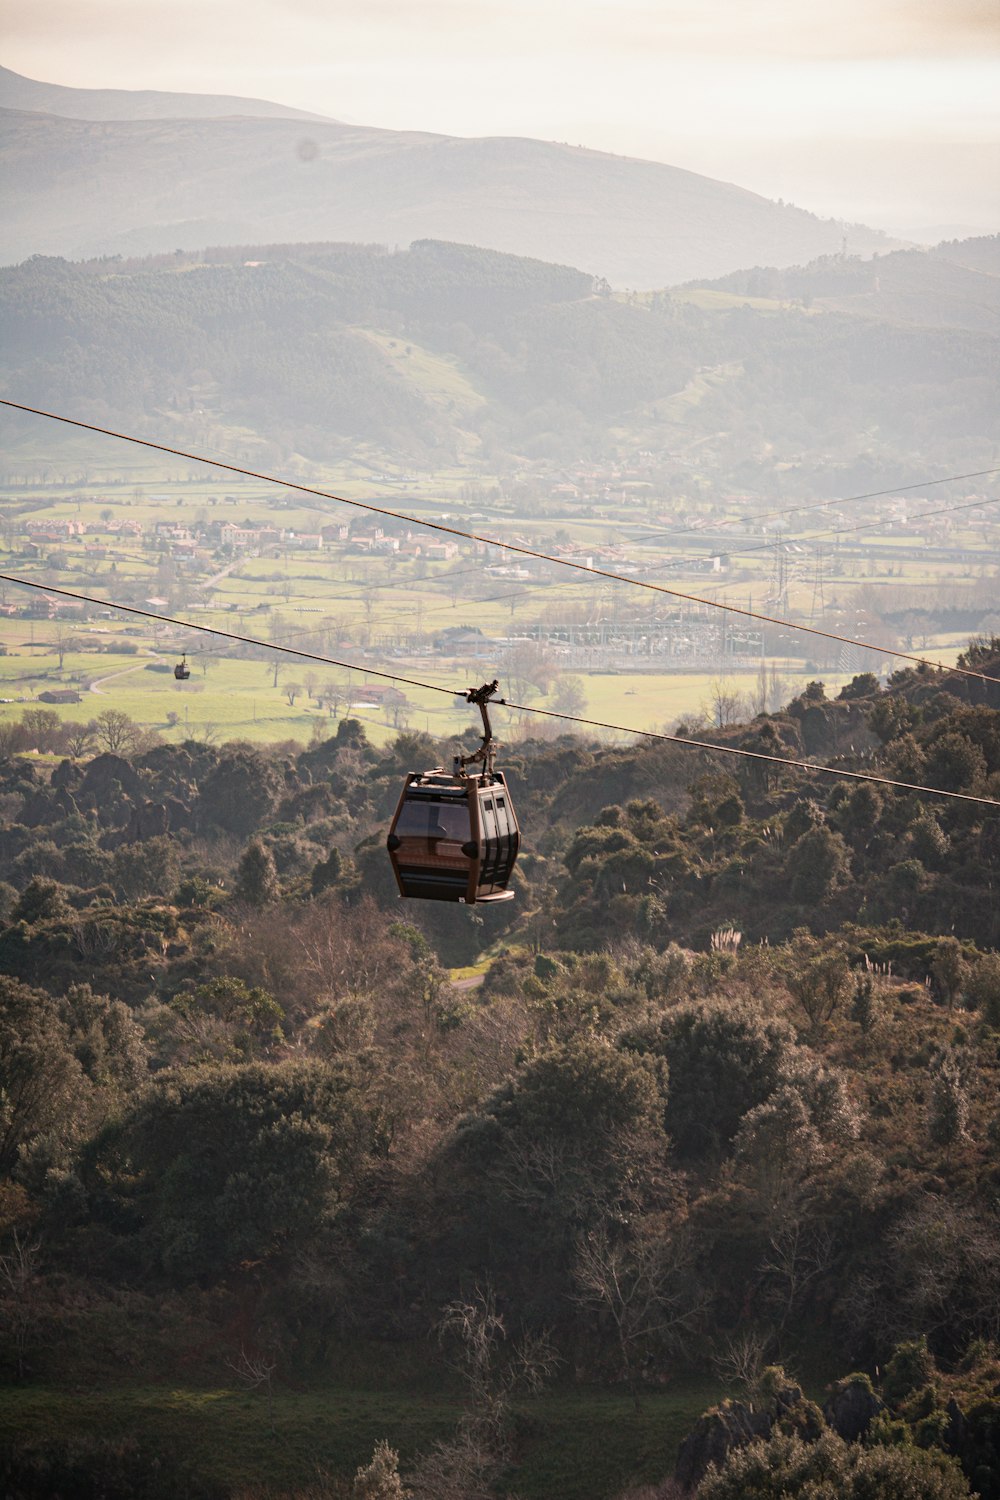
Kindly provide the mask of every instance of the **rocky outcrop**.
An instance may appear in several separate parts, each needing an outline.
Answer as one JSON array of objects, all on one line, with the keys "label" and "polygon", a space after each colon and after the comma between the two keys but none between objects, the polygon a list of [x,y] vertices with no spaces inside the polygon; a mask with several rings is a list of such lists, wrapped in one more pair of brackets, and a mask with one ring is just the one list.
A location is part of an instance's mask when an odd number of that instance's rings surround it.
[{"label": "rocky outcrop", "polygon": [[170,820],[167,808],[163,803],[148,801],[143,804],[132,808],[126,837],[126,842],[139,842],[167,834],[170,830]]},{"label": "rocky outcrop", "polygon": [[675,1473],[676,1480],[687,1489],[693,1489],[699,1484],[711,1465],[722,1467],[731,1451],[757,1439],[765,1440],[771,1436],[773,1422],[766,1412],[757,1412],[741,1401],[726,1401],[702,1415],[693,1431],[684,1439],[679,1451]]},{"label": "rocky outcrop", "polygon": [[823,1409],[823,1414],[828,1424],[846,1441],[856,1441],[864,1437],[872,1421],[884,1408],[884,1403],[874,1391],[867,1377],[849,1377],[838,1384]]},{"label": "rocky outcrop", "polygon": [[97,756],[89,764],[78,794],[79,800],[93,798],[98,807],[112,791],[114,783],[131,798],[143,795],[142,780],[129,761],[122,757],[109,752]]}]

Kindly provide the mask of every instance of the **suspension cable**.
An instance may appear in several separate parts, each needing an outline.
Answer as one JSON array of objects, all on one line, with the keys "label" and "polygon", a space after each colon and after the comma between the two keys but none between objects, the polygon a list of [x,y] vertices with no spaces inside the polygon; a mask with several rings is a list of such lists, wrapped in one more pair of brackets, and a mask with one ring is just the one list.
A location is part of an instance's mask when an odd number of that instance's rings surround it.
[{"label": "suspension cable", "polygon": [[[925,794],[1000,810],[1000,800],[893,779],[875,774],[816,764],[808,761],[723,745],[665,732],[626,726],[505,700],[493,700],[514,711],[655,740],[713,753],[719,753],[839,778],[870,782],[900,790]],[[354,663],[341,661],[322,654],[259,639],[220,628],[183,620],[154,611],[0,572],[0,581],[134,615],[180,628],[217,636],[245,644],[447,695],[452,698],[468,696],[468,690],[457,690]]]},{"label": "suspension cable", "polygon": [[224,461],[6,399],[0,397],[0,405],[198,463],[204,464],[260,481],[329,500],[392,519],[486,545],[587,574],[755,620],[933,668],[946,670],[971,679],[992,683],[996,680],[969,668],[950,666],[921,656],[812,626],[794,622],[740,606],[669,588],[663,585],[551,555],[534,548],[485,536],[437,521],[423,520],[389,508],[350,498]]}]

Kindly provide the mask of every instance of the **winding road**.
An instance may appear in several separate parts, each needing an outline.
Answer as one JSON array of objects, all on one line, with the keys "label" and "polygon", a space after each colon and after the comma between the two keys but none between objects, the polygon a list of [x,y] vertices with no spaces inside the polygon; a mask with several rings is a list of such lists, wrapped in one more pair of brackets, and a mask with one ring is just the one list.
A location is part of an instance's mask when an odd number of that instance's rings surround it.
[{"label": "winding road", "polygon": [[[147,664],[145,660],[133,665],[98,678],[91,682],[88,690],[92,693],[103,695],[102,688],[105,683],[145,668]],[[145,648],[147,656],[158,661],[165,661],[164,657],[150,648]]]}]

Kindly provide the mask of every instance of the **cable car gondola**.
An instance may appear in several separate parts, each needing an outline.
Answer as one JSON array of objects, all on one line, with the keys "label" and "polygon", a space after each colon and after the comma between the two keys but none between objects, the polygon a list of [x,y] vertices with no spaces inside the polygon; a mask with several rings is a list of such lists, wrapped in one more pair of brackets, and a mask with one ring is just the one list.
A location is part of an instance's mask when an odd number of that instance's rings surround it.
[{"label": "cable car gondola", "polygon": [[[484,726],[481,748],[469,756],[456,756],[452,775],[440,768],[408,774],[386,841],[400,896],[470,904],[511,900],[515,892],[508,887],[520,845],[519,827],[504,774],[494,768],[497,745],[493,738],[486,705],[498,687],[497,680],[465,693],[466,700],[479,706]],[[465,767],[480,763],[481,771],[469,775]]]},{"label": "cable car gondola", "polygon": [[173,671],[175,678],[179,681],[183,681],[189,679],[190,675],[190,670],[186,663],[186,652],[181,661],[175,664]]}]

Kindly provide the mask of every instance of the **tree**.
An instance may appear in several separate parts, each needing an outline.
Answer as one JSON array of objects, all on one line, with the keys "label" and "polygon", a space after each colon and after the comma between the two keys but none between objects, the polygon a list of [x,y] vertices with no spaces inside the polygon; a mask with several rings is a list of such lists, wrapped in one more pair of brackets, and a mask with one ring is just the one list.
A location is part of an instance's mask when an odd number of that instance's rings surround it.
[{"label": "tree", "polygon": [[953,937],[949,936],[939,939],[931,968],[931,975],[938,994],[945,999],[949,1013],[951,1012],[964,984],[968,971],[968,966],[960,943]]},{"label": "tree", "polygon": [[340,851],[334,846],[325,860],[319,862],[314,866],[311,876],[311,888],[313,895],[318,895],[324,890],[335,887],[341,878],[343,863]]},{"label": "tree", "polygon": [[848,701],[860,699],[871,698],[877,695],[879,691],[879,682],[874,673],[866,672],[854,676],[851,681],[842,688],[838,696],[842,700]]},{"label": "tree", "polygon": [[623,1034],[621,1046],[665,1058],[669,1067],[670,1087],[666,1102],[665,1125],[677,1153],[685,1158],[718,1155],[728,1148],[746,1113],[769,1098],[783,1078],[795,1044],[794,1032],[785,1020],[765,1017],[746,1003],[703,1003],[672,1008],[660,1021]]},{"label": "tree", "polygon": [[525,1337],[510,1347],[504,1320],[498,1311],[492,1286],[477,1287],[473,1298],[449,1304],[438,1327],[441,1340],[454,1351],[453,1364],[466,1388],[466,1406],[454,1440],[436,1445],[417,1465],[411,1480],[419,1500],[486,1500],[494,1491],[490,1481],[499,1466],[510,1457],[510,1406],[515,1394],[537,1393],[556,1366],[556,1357],[546,1338]]},{"label": "tree", "polygon": [[850,970],[844,951],[800,931],[784,949],[781,958],[781,970],[789,991],[800,1006],[811,1032],[819,1031],[831,1021],[843,1004],[850,982]]},{"label": "tree", "polygon": [[713,681],[710,700],[706,711],[709,712],[712,722],[717,728],[724,728],[737,722],[745,711],[743,696],[722,679]]},{"label": "tree", "polygon": [[283,690],[288,702],[290,706],[294,706],[296,699],[303,691],[303,685],[297,681],[285,682]]},{"label": "tree", "polygon": [[855,976],[853,994],[851,1002],[851,1019],[858,1024],[864,1037],[868,1038],[878,1026],[884,1012],[884,1003],[883,996],[877,985],[873,974],[865,973]]},{"label": "tree", "polygon": [[970,1058],[949,1045],[942,1050],[933,1063],[930,1078],[930,1097],[928,1113],[928,1129],[931,1142],[935,1145],[948,1148],[966,1137],[969,1113],[968,1081],[973,1072]]},{"label": "tree", "polygon": [[326,707],[332,717],[337,717],[341,706],[345,700],[345,691],[336,681],[328,680],[320,690],[319,702]]},{"label": "tree", "polygon": [[16,902],[11,913],[11,922],[24,922],[30,925],[65,914],[68,908],[62,888],[57,881],[37,875],[32,877]]},{"label": "tree", "polygon": [[176,886],[180,867],[177,847],[170,835],[158,835],[140,842],[122,845],[114,852],[113,880],[118,897],[125,901],[132,901],[155,895],[164,896]]},{"label": "tree", "polygon": [[268,1425],[273,1430],[273,1377],[277,1367],[277,1361],[269,1358],[267,1354],[259,1351],[248,1352],[242,1344],[235,1358],[227,1360],[227,1365],[245,1389],[252,1390],[263,1388],[267,1399]]},{"label": "tree", "polygon": [[562,1300],[569,1286],[580,1237],[610,1218],[628,1217],[655,1192],[666,1144],[662,1124],[667,1072],[661,1059],[621,1051],[600,1040],[579,1036],[534,1057],[474,1113],[461,1122],[443,1150],[450,1177],[447,1196],[457,1193],[463,1203],[460,1233],[462,1258],[488,1255],[505,1292],[548,1308]]},{"label": "tree", "polygon": [[625,1376],[636,1412],[640,1410],[639,1368],[655,1349],[675,1351],[695,1327],[704,1302],[690,1283],[690,1256],[685,1242],[679,1237],[673,1239],[648,1237],[630,1242],[612,1236],[604,1223],[581,1238],[574,1273],[579,1303],[605,1313],[611,1319]]},{"label": "tree", "polygon": [[44,1160],[59,1156],[73,1139],[91,1093],[54,1000],[42,991],[33,989],[13,979],[0,976],[0,1173],[9,1173],[35,1151]]},{"label": "tree", "polygon": [[0,1256],[0,1327],[6,1327],[14,1354],[16,1378],[23,1381],[27,1372],[27,1353],[37,1320],[36,1292],[41,1242],[15,1227],[12,1232],[10,1248]]},{"label": "tree", "polygon": [[303,1248],[350,1198],[376,1145],[376,1132],[351,1068],[298,1061],[170,1071],[87,1146],[79,1166],[84,1187],[94,1187],[93,1212],[126,1247],[134,1234],[136,1254],[151,1255],[160,1268],[178,1282],[223,1279],[243,1261],[262,1260]]},{"label": "tree", "polygon": [[850,856],[843,837],[824,825],[809,830],[794,844],[787,857],[786,868],[794,898],[805,903],[820,901],[839,883],[849,868]]},{"label": "tree", "polygon": [[766,1101],[746,1113],[734,1142],[734,1155],[738,1164],[750,1175],[771,1213],[795,1189],[812,1166],[819,1152],[820,1139],[804,1100],[796,1088],[787,1084],[778,1088]]},{"label": "tree", "polygon": [[994,952],[982,955],[972,967],[965,982],[966,1003],[973,1009],[978,1010],[986,1024],[995,1029],[1000,1029],[1000,954]]},{"label": "tree", "polygon": [[64,624],[59,624],[56,628],[53,641],[58,661],[58,670],[62,672],[66,653],[70,649],[72,637],[70,632]]},{"label": "tree", "polygon": [[84,724],[67,724],[65,731],[65,743],[68,754],[74,759],[78,759],[89,753],[96,739],[97,730],[95,720],[91,720]]},{"label": "tree", "polygon": [[143,737],[142,729],[125,713],[116,709],[110,708],[101,712],[93,722],[95,736],[101,747],[110,753],[126,754],[137,749]]},{"label": "tree", "polygon": [[263,823],[273,807],[279,790],[279,778],[272,764],[255,750],[242,748],[225,752],[202,780],[198,803],[199,812],[206,822],[217,825],[236,835],[250,836]]},{"label": "tree", "polygon": [[106,995],[95,994],[89,984],[69,985],[59,1009],[61,1018],[67,1030],[69,1044],[86,1077],[108,1100],[134,1093],[148,1075],[149,1057],[143,1031],[127,1005]]},{"label": "tree", "polygon": [[509,648],[505,655],[504,666],[512,697],[525,700],[533,691],[546,692],[556,673],[555,663],[550,653],[541,643],[531,640],[524,640]]},{"label": "tree", "polygon": [[234,890],[235,899],[258,909],[270,904],[279,898],[280,888],[273,854],[259,840],[255,839],[248,844],[239,864]]},{"label": "tree", "polygon": [[206,1056],[224,1057],[234,1061],[250,1061],[268,1053],[282,1040],[283,1009],[263,987],[250,987],[240,978],[222,976],[197,987],[192,991],[182,991],[171,1000],[170,1009],[178,1019],[179,1029],[185,1041],[194,1043],[199,1050],[196,1059]]},{"label": "tree", "polygon": [[995,1337],[1000,1319],[996,1289],[1000,1283],[1000,1227],[994,1212],[928,1193],[887,1235],[883,1284],[872,1287],[868,1315],[892,1339],[919,1329],[946,1338],[951,1348],[960,1349],[973,1337]]},{"label": "tree", "polygon": [[960,732],[946,732],[931,744],[927,753],[926,773],[931,785],[949,791],[967,791],[977,788],[985,778],[987,769],[985,757],[980,747]]},{"label": "tree", "polygon": [[63,738],[63,726],[59,715],[52,710],[36,708],[28,708],[21,714],[20,727],[26,748],[36,749],[41,753],[57,750]]},{"label": "tree", "polygon": [[583,679],[576,675],[566,674],[559,677],[556,683],[552,699],[552,707],[559,712],[575,716],[584,714],[587,704],[586,693]]}]

